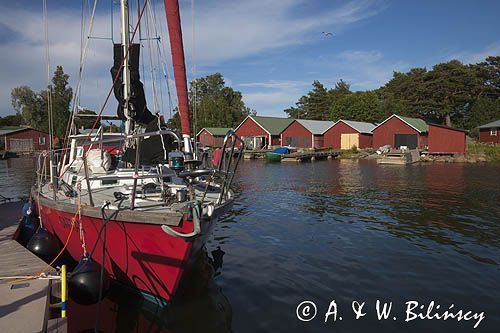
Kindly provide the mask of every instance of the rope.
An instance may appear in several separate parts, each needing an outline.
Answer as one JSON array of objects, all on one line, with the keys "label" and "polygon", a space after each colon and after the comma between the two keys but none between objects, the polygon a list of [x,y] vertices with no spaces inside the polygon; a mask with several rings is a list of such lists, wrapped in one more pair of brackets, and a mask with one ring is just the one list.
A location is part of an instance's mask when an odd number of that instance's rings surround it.
[{"label": "rope", "polygon": [[71,228],[69,232],[66,240],[63,247],[52,261],[41,271],[37,274],[30,277],[16,280],[11,283],[17,283],[29,280],[40,277],[50,269],[52,268],[52,264],[59,258],[67,247],[68,244],[72,234],[76,221],[76,217],[80,212],[80,210],[84,207],[80,205],[71,220]]},{"label": "rope", "polygon": [[[102,253],[101,258],[102,262],[100,272],[100,279],[99,294],[98,299],[100,300],[102,299],[103,291],[104,269],[105,264],[106,242],[107,227],[106,226],[110,219],[106,217],[105,208],[111,203],[108,201],[102,206],[101,211],[103,222],[107,219],[107,223],[103,223],[104,232],[102,244]],[[99,303],[96,310],[95,332],[99,332],[100,321],[101,303]],[[97,237],[95,245],[100,240]]]},{"label": "rope", "polygon": [[[86,245],[84,230],[81,218],[81,211],[79,211],[79,224],[80,240],[82,244],[83,254],[85,256],[87,256],[87,252]],[[78,203],[80,207],[81,205],[81,183],[80,180],[77,184],[78,196]]]}]

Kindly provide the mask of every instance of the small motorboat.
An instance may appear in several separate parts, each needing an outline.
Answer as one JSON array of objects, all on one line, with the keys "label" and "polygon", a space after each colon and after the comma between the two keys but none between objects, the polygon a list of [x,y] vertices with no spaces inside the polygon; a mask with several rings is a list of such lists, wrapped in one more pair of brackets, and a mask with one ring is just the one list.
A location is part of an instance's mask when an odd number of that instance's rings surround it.
[{"label": "small motorboat", "polygon": [[278,147],[271,152],[267,152],[266,155],[266,157],[267,161],[272,162],[281,162],[282,156],[285,155],[289,154],[291,153],[291,149],[287,147]]}]

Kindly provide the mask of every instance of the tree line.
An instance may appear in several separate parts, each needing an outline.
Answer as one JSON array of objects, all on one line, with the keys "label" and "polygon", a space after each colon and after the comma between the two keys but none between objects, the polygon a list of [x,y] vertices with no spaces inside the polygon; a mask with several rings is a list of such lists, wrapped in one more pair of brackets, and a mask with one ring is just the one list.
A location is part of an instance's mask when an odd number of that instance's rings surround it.
[{"label": "tree line", "polygon": [[414,68],[405,73],[394,72],[392,79],[380,88],[366,91],[351,91],[349,84],[340,79],[331,90],[327,88],[319,81],[314,81],[312,90],[298,100],[295,106],[283,110],[289,117],[294,118],[336,121],[340,119],[373,122],[380,122],[395,113],[400,115],[421,118],[426,121],[469,130],[473,135],[477,135],[477,126],[496,120],[500,118],[500,56],[489,56],[482,62],[474,64],[464,64],[457,60],[453,60],[435,65],[429,71],[425,68]]},{"label": "tree line", "polygon": [[[45,89],[38,92],[27,86],[15,87],[11,92],[11,101],[16,114],[0,118],[0,126],[14,126],[25,125],[48,133],[48,111],[49,90],[51,93],[54,130],[55,134],[61,138],[65,135],[67,124],[71,116],[70,106],[73,95],[72,88],[68,85],[69,76],[65,74],[62,66],[57,66],[52,79],[52,84]],[[190,82],[189,97],[189,105],[191,116],[191,128],[193,132],[195,126],[198,131],[204,127],[236,127],[247,115],[256,113],[244,105],[241,93],[226,85],[223,77],[219,72]],[[167,122],[172,129],[180,129],[179,113],[175,112],[174,116]],[[77,120],[76,127],[91,128],[94,119]],[[88,110],[80,110],[79,113],[95,114],[95,112]],[[116,131],[116,126],[108,129]]]},{"label": "tree line", "polygon": [[52,105],[53,122],[54,134],[61,138],[65,135],[67,125],[70,115],[70,105],[73,95],[72,89],[68,83],[69,76],[65,74],[62,66],[57,66],[52,79],[52,83],[46,89],[36,92],[27,86],[22,86],[12,89],[11,94],[11,102],[13,107],[16,112],[16,116],[10,116],[3,118],[4,122],[11,121],[16,125],[25,125],[41,131],[48,132],[49,128],[48,111],[49,98]]},{"label": "tree line", "polygon": [[[247,107],[243,101],[241,92],[235,90],[231,87],[226,86],[223,76],[219,73],[214,74],[191,81],[188,93],[191,131],[193,133],[207,127],[221,127],[234,128],[239,125],[245,117],[256,112]],[[169,121],[170,128],[180,129],[180,116],[176,108],[174,115]]]}]

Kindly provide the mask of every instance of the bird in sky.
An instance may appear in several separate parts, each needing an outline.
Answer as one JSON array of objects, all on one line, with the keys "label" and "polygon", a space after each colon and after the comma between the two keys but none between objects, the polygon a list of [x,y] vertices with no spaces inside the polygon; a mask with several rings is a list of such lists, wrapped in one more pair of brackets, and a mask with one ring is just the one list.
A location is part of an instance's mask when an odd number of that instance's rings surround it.
[{"label": "bird in sky", "polygon": [[333,33],[331,32],[327,32],[323,31],[322,34],[326,37],[332,37],[333,35]]}]

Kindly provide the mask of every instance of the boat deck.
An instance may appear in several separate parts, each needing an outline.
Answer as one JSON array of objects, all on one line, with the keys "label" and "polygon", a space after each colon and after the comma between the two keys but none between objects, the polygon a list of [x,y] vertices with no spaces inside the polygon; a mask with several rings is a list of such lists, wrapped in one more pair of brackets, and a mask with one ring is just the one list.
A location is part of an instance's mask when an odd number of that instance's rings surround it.
[{"label": "boat deck", "polygon": [[[186,209],[188,201],[182,202],[170,202],[167,204],[161,200],[159,194],[154,194],[143,196],[138,196],[134,204],[134,209],[132,209],[131,195],[129,194],[120,202],[120,209],[114,219],[117,220],[134,223],[163,224],[173,226],[177,226],[181,222],[183,214],[188,210]],[[82,206],[82,214],[88,216],[102,218],[101,208],[106,202],[110,202],[109,209],[104,210],[108,216],[118,209],[119,200],[116,199],[114,194],[117,192],[123,193],[123,186],[92,189],[92,195],[93,207],[86,189],[81,190],[81,198],[67,196],[61,188],[56,195],[57,200],[53,201],[53,193],[47,184],[42,187],[42,195],[40,195],[40,203],[68,213],[75,213],[80,203]],[[205,187],[202,184],[194,185],[196,199],[200,200],[204,197],[205,202],[216,202],[220,193],[220,188],[210,186],[209,189],[204,196],[204,192]]]},{"label": "boat deck", "polygon": [[[50,287],[50,280],[37,280],[21,281],[17,283],[13,280],[0,279],[0,332],[42,332],[46,330]],[[0,239],[0,277],[35,275],[45,269],[47,264],[17,242],[13,238],[16,232],[21,214],[22,202],[16,202],[0,205]]]}]

